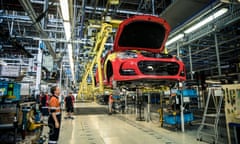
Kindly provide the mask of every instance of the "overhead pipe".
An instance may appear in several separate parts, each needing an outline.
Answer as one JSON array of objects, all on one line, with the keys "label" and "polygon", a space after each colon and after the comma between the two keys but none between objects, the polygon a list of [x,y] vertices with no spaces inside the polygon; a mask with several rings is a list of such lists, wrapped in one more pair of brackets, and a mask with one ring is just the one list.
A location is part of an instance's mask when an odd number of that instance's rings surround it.
[{"label": "overhead pipe", "polygon": [[[232,41],[240,39],[240,36],[235,36],[237,37],[232,37],[231,39],[219,42],[218,41],[218,45],[222,45]],[[204,48],[194,52],[192,52],[192,55],[196,55],[197,54],[205,51],[215,46],[213,45],[210,46],[205,48]]]},{"label": "overhead pipe", "polygon": [[97,0],[95,1],[94,10],[92,14],[92,17],[90,18],[93,18],[93,16],[96,12],[97,5],[99,1],[100,0]]},{"label": "overhead pipe", "polygon": [[70,22],[72,25],[74,21],[73,14],[73,9],[74,5],[73,4],[73,0],[68,0],[69,9],[68,7],[69,11],[69,16]]},{"label": "overhead pipe", "polygon": [[217,35],[218,34],[214,33],[214,37],[215,45],[216,53],[217,63],[218,73],[220,77],[222,75],[221,68],[220,58],[219,53],[219,51],[218,44],[219,46],[218,42]]},{"label": "overhead pipe", "polygon": [[47,0],[45,0],[45,3],[43,9],[43,13],[47,12],[46,13],[44,17],[43,16],[41,23],[42,21],[42,28],[45,29],[46,28],[46,24],[47,22],[46,21],[48,13],[48,8],[49,6],[48,5],[49,1]]},{"label": "overhead pipe", "polygon": [[[209,13],[213,10],[218,8],[218,7],[222,6],[222,3],[219,3],[218,0],[211,0],[208,5],[201,9],[197,12],[194,14],[189,18],[177,26],[173,29],[171,30],[171,34],[168,36],[171,37],[175,35],[187,27],[192,24],[199,20],[201,17]],[[164,11],[164,12],[159,15],[161,16],[168,11]],[[176,1],[171,4],[172,6],[173,4],[177,2]]]},{"label": "overhead pipe", "polygon": [[152,0],[152,15],[155,15],[155,9],[154,0]]},{"label": "overhead pipe", "polygon": [[[28,17],[30,16],[20,15],[11,15],[3,14],[5,15],[0,15],[0,18],[3,19],[12,19],[17,22],[30,23],[32,23],[32,20]],[[62,20],[60,19],[56,19],[52,18],[54,19],[48,19],[49,22],[54,23],[62,23]],[[55,27],[57,27],[56,24]]]},{"label": "overhead pipe", "polygon": [[140,11],[141,7],[141,5],[142,5],[144,0],[141,0],[139,3],[137,10],[138,11]]},{"label": "overhead pipe", "polygon": [[[146,14],[153,15],[150,13],[144,13],[133,11],[122,10],[118,10],[108,9],[108,12],[114,12],[122,14],[130,14],[135,15],[142,14]],[[85,9],[88,10],[92,10],[96,9],[98,11],[106,11],[106,8],[102,8],[98,7],[96,8],[90,6],[86,6]]]},{"label": "overhead pipe", "polygon": [[[29,14],[30,19],[34,22],[35,22],[35,21],[37,17],[37,16],[30,2],[25,0],[19,0],[20,4],[21,4],[25,11],[26,12]],[[48,34],[45,32],[44,32],[40,23],[35,23],[34,26],[36,29],[40,34],[42,38],[48,38]],[[44,41],[45,44],[49,51],[49,52],[53,58],[54,59],[56,59],[56,55],[49,41]]]},{"label": "overhead pipe", "polygon": [[[109,9],[108,11],[110,12],[114,12],[122,14],[130,14],[135,15],[142,14],[146,14],[153,15],[150,13],[143,13],[134,11],[122,10],[117,10],[117,11],[113,9]],[[97,7],[93,6],[95,7],[91,6],[85,6],[85,10],[93,10],[91,11],[86,11],[86,12],[93,13],[93,12],[92,11],[96,11],[94,12],[99,11],[106,11],[106,8]],[[39,1],[31,0],[32,3],[43,4],[44,4],[44,1]],[[80,8],[83,6],[78,5],[80,6],[75,6],[76,8]],[[82,0],[84,1],[86,0]]]},{"label": "overhead pipe", "polygon": [[6,15],[1,14],[0,18],[4,18],[8,19],[6,18],[11,19],[16,19],[23,20],[30,21],[30,18],[28,16],[24,16],[22,15],[23,16],[15,15],[11,14],[13,15],[8,14],[10,15],[4,14]]},{"label": "overhead pipe", "polygon": [[[216,56],[216,51],[214,55],[209,55],[206,57],[196,57],[195,55],[194,59],[196,59],[195,62],[195,63],[198,62],[204,62],[202,61],[207,59],[208,60],[212,58],[215,58]],[[222,55],[227,54],[236,50],[231,50],[233,49],[227,51],[221,52],[219,52],[219,55]],[[193,57],[193,54],[192,55]],[[215,62],[214,61],[214,63],[215,63]]]},{"label": "overhead pipe", "polygon": [[81,17],[80,21],[81,19],[80,32],[80,39],[83,38],[83,29],[84,25],[85,13],[85,9],[86,5],[85,7],[86,3],[85,0],[82,0],[82,13]]},{"label": "overhead pipe", "polygon": [[[76,25],[75,21],[76,23],[77,11],[75,6],[76,4],[76,0],[74,0],[73,9],[73,13],[71,12],[72,10],[70,10],[70,14],[74,16],[69,16],[74,18],[72,18],[72,27],[70,28],[72,28],[71,32],[72,36],[72,39],[75,39],[75,33],[74,28],[75,30],[75,23]],[[71,3],[71,5],[72,5],[72,4]],[[71,9],[71,8],[70,7],[70,9]]]},{"label": "overhead pipe", "polygon": [[190,72],[191,80],[193,80],[193,70],[192,59],[192,55],[191,46],[190,45],[188,46],[189,52],[189,58],[190,70],[191,74]]}]

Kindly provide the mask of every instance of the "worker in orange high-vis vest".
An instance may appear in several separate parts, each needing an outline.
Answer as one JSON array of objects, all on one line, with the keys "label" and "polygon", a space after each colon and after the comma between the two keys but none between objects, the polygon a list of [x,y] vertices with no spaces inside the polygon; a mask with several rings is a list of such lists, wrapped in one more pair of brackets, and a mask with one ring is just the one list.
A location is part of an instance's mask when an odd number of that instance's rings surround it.
[{"label": "worker in orange high-vis vest", "polygon": [[51,144],[56,144],[58,140],[59,136],[61,120],[61,113],[59,97],[60,93],[60,90],[58,86],[53,86],[51,89],[51,93],[52,95],[49,100],[49,114],[48,123],[50,130],[49,135],[49,139],[48,143]]}]

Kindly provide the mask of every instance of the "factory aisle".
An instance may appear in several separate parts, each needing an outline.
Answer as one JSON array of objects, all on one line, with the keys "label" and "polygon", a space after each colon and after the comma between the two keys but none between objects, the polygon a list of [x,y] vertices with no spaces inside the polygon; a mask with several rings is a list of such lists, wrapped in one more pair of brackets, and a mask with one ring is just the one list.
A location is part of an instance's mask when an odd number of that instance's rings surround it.
[{"label": "factory aisle", "polygon": [[[62,119],[62,125],[60,135],[59,144],[147,144],[190,144],[203,143],[196,140],[196,133],[197,129],[193,128],[186,129],[184,133],[179,130],[169,130],[165,128],[161,128],[158,124],[153,124],[152,122],[140,121],[136,121],[136,114],[119,114],[107,115],[107,106],[103,105],[99,105],[95,103],[75,103],[75,111],[74,120],[68,119]],[[65,113],[63,113],[64,118]]]}]

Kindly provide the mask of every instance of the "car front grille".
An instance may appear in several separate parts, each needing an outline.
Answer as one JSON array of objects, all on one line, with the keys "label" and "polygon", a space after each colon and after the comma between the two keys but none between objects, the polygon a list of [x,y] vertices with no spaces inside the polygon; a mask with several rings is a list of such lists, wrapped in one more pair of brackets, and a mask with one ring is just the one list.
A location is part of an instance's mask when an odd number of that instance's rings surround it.
[{"label": "car front grille", "polygon": [[140,61],[138,64],[138,66],[141,72],[146,75],[153,75],[170,76],[177,75],[179,70],[179,65],[177,63],[171,62],[154,61]]}]

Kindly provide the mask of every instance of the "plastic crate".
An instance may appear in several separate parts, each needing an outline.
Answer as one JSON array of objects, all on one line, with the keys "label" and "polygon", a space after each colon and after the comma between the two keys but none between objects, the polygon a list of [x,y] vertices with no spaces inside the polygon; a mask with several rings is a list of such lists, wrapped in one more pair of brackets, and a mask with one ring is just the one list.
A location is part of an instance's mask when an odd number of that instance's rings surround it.
[{"label": "plastic crate", "polygon": [[[2,92],[0,96],[1,98],[5,97],[5,101],[9,102],[14,101],[19,101],[21,98],[20,91],[21,93],[20,89],[21,91],[21,84],[15,83],[14,82],[0,81],[0,89]],[[11,90],[8,89],[13,89]]]},{"label": "plastic crate", "polygon": [[7,95],[8,83],[4,82],[1,82],[0,80],[0,90],[1,92],[0,97]]},{"label": "plastic crate", "polygon": [[182,91],[183,97],[193,97],[191,98],[197,97],[197,91],[194,89],[185,89]]},{"label": "plastic crate", "polygon": [[177,124],[177,115],[164,115],[163,120],[164,118],[164,123],[168,124],[173,125]]},{"label": "plastic crate", "polygon": [[17,83],[14,83],[13,94],[13,96],[17,97],[13,100],[19,101],[21,98],[21,94],[20,96],[21,90],[21,85]]},{"label": "plastic crate", "polygon": [[[172,125],[177,124],[181,124],[181,118],[180,114],[175,115],[169,114],[171,115],[164,115],[164,123]],[[186,113],[184,113],[184,123],[188,123],[194,120],[193,114],[190,112]]]}]

